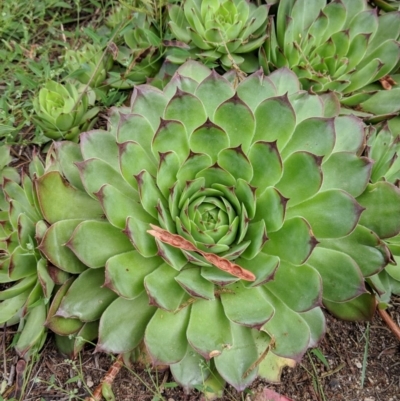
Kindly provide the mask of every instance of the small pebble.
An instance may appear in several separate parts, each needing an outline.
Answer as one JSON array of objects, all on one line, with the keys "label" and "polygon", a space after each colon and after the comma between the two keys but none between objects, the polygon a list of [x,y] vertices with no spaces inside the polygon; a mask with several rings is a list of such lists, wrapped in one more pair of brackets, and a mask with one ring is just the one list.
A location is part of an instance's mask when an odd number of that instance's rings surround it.
[{"label": "small pebble", "polygon": [[90,388],[93,387],[94,383],[91,377],[92,376],[87,376],[86,381],[87,388],[88,387]]},{"label": "small pebble", "polygon": [[330,379],[329,385],[332,389],[336,389],[336,388],[340,389],[341,387],[340,382],[336,379],[332,379],[331,381]]}]

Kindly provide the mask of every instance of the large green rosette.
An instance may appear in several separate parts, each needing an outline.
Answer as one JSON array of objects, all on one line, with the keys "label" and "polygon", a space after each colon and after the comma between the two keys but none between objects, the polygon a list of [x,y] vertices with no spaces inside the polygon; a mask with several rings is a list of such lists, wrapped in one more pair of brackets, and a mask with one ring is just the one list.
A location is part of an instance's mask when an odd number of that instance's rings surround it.
[{"label": "large green rosette", "polygon": [[[37,186],[42,213],[48,222],[59,229],[65,245],[89,270],[83,274],[104,277],[102,288],[96,286],[101,305],[92,313],[86,304],[91,296],[83,291],[67,291],[55,315],[89,321],[100,318],[98,350],[114,353],[128,353],[144,342],[154,363],[170,365],[175,379],[185,387],[193,387],[216,374],[241,391],[258,375],[276,381],[282,361],[299,360],[308,348],[316,344],[326,331],[322,305],[341,317],[351,319],[370,319],[374,310],[374,298],[364,279],[382,271],[391,259],[389,250],[379,237],[389,235],[377,223],[390,224],[392,238],[400,231],[400,194],[393,184],[377,185],[370,183],[373,160],[362,155],[366,141],[365,126],[354,116],[336,117],[339,107],[335,96],[318,97],[301,91],[297,76],[287,69],[278,70],[268,77],[257,71],[237,86],[200,64],[189,62],[182,66],[163,91],[148,85],[136,87],[129,107],[111,109],[108,131],[89,131],[81,135],[80,145],[63,143],[54,146],[54,169],[41,177]],[[68,210],[68,218],[82,219],[74,228],[63,226],[63,211]]]},{"label": "large green rosette", "polygon": [[386,90],[387,86],[378,81],[388,79],[387,75],[392,74],[397,70],[400,57],[399,39],[400,35],[400,12],[396,11],[378,14],[378,9],[370,6],[366,0],[336,0],[332,1],[322,0],[280,0],[276,17],[270,16],[268,29],[269,35],[263,48],[260,49],[260,61],[265,71],[271,71],[280,67],[288,67],[296,73],[304,89],[310,89],[315,93],[334,91],[340,94],[342,105],[356,109],[348,112],[353,113],[357,112],[366,117],[385,116],[394,112],[398,113],[400,109],[396,87],[394,91]]}]

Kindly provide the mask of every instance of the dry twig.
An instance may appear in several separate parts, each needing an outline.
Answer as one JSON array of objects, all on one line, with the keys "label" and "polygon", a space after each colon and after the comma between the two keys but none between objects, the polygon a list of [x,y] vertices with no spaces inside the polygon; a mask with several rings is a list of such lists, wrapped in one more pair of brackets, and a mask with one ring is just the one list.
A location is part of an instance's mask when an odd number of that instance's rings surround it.
[{"label": "dry twig", "polygon": [[385,322],[388,327],[397,338],[400,342],[400,328],[394,321],[391,317],[386,311],[387,310],[380,309],[378,306],[377,310],[383,321]]},{"label": "dry twig", "polygon": [[110,368],[104,378],[96,388],[93,393],[91,397],[89,397],[85,398],[85,401],[101,401],[102,397],[102,392],[104,383],[105,385],[111,386],[114,380],[118,374],[120,370],[123,365],[123,357],[121,353],[117,358],[116,360]]},{"label": "dry twig", "polygon": [[217,255],[203,251],[199,249],[189,241],[179,235],[170,233],[166,230],[152,224],[149,225],[153,229],[146,231],[160,241],[179,249],[196,252],[203,256],[207,261],[216,267],[246,281],[255,281],[256,277],[253,273],[230,261]]}]

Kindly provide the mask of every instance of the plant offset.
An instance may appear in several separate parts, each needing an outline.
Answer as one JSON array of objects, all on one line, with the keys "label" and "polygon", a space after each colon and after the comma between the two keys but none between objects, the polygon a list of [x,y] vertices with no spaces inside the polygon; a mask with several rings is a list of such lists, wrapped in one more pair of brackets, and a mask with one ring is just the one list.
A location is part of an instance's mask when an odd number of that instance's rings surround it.
[{"label": "plant offset", "polygon": [[[398,94],[400,11],[381,11],[360,0],[282,1],[263,5],[241,0],[191,0],[157,4],[134,2],[115,8],[92,36],[108,35],[108,41],[65,52],[63,68],[68,72],[62,82],[48,81],[33,97],[33,121],[44,136],[56,140],[44,149],[47,153],[44,167],[35,154],[27,171],[20,175],[10,166],[9,147],[1,147],[0,240],[0,325],[19,324],[15,350],[26,359],[41,348],[49,331],[54,332],[57,346],[66,355],[76,356],[86,341],[96,341],[96,351],[123,355],[127,361],[145,357],[156,367],[170,367],[175,380],[186,389],[204,387],[220,396],[226,382],[242,392],[258,375],[272,382],[278,381],[282,367],[299,362],[308,348],[316,346],[326,332],[324,310],[345,320],[370,320],[377,305],[387,308],[392,294],[400,294],[400,165],[397,157],[400,131]],[[130,97],[123,107],[112,102]]]}]

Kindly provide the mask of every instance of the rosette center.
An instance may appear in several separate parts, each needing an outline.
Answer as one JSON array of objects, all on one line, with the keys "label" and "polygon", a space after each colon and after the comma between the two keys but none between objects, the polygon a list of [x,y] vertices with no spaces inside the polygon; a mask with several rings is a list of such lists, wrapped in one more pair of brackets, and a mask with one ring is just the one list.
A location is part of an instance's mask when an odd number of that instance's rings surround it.
[{"label": "rosette center", "polygon": [[204,249],[212,247],[214,252],[218,253],[227,250],[228,246],[232,244],[236,238],[238,223],[236,212],[229,202],[224,197],[212,196],[200,196],[194,199],[187,200],[182,209],[181,208],[180,219],[185,232],[189,234],[194,242]]}]

